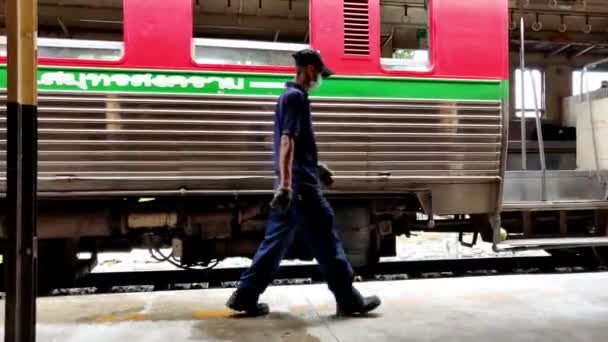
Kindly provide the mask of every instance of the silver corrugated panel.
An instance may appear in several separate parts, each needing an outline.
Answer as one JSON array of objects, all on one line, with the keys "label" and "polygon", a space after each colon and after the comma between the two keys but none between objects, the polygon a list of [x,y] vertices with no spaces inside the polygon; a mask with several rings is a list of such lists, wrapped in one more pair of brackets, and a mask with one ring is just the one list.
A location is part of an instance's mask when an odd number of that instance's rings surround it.
[{"label": "silver corrugated panel", "polygon": [[[272,183],[272,132],[275,98],[269,97],[141,95],[113,94],[43,93],[39,96],[39,188],[41,192],[134,191],[180,190],[228,192],[268,190]],[[336,189],[347,191],[371,191],[394,187],[441,182],[495,182],[499,176],[501,132],[501,104],[497,101],[455,101],[315,99],[313,103],[313,116],[321,157],[337,174]],[[6,116],[4,111],[0,118],[0,149],[6,150]],[[5,157],[2,153],[0,170],[6,170]]]}]

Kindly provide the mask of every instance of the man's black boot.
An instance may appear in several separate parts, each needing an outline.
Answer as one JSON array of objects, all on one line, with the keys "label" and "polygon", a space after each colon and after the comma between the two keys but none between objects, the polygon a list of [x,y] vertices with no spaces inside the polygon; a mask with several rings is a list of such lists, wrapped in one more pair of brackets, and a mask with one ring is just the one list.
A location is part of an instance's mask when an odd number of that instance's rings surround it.
[{"label": "man's black boot", "polygon": [[235,291],[227,301],[226,306],[234,311],[243,312],[249,316],[263,316],[269,314],[269,306],[264,303],[258,303],[259,295],[258,293],[254,291],[249,289],[240,288]]},{"label": "man's black boot", "polygon": [[345,296],[340,296],[340,298],[337,298],[337,316],[349,316],[364,315],[372,311],[380,306],[381,302],[380,298],[376,296],[363,297],[357,289],[353,287],[350,293]]}]

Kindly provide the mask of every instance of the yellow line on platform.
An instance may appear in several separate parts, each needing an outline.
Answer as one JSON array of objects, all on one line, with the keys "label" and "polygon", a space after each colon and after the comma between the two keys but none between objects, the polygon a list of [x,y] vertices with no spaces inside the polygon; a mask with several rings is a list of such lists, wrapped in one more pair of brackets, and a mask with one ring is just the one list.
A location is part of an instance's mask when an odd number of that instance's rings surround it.
[{"label": "yellow line on platform", "polygon": [[108,314],[110,315],[105,315],[97,317],[94,322],[101,323],[109,323],[129,321],[142,321],[146,319],[146,316],[143,314]]},{"label": "yellow line on platform", "polygon": [[221,318],[233,316],[234,313],[231,311],[227,309],[222,309],[224,310],[209,310],[195,311],[192,313],[192,317],[196,319],[220,318]]}]

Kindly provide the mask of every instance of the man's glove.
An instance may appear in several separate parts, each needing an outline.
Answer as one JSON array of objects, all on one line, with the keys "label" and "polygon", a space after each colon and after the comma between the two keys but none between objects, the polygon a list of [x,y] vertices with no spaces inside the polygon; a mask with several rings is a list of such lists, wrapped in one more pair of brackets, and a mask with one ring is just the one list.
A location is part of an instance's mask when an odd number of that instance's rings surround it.
[{"label": "man's glove", "polygon": [[318,171],[320,180],[325,187],[330,187],[332,186],[334,182],[333,178],[334,174],[329,168],[326,164],[319,162],[318,165]]},{"label": "man's glove", "polygon": [[292,199],[292,193],[291,189],[287,188],[280,188],[275,191],[274,197],[270,203],[270,208],[277,210],[283,214],[287,212],[290,207]]}]

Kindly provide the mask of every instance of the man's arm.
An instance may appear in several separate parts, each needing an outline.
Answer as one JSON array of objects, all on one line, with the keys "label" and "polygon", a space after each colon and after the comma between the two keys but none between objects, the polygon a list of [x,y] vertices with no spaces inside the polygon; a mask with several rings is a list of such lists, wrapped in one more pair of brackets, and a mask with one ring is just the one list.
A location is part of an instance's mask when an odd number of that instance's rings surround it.
[{"label": "man's arm", "polygon": [[292,167],[294,156],[295,141],[291,136],[287,134],[283,134],[281,137],[279,166],[280,172],[280,189],[291,189],[292,184]]},{"label": "man's arm", "polygon": [[302,109],[304,105],[302,95],[298,93],[292,92],[285,97],[284,107],[285,111],[283,116],[281,125],[282,129],[281,135],[279,157],[279,165],[280,177],[279,181],[281,189],[291,189],[292,185],[292,167],[294,159],[295,141],[300,132],[300,125],[302,114]]},{"label": "man's arm", "polygon": [[291,204],[292,196],[292,177],[295,145],[295,141],[299,135],[300,127],[302,100],[301,95],[293,93],[286,96],[284,105],[285,109],[281,123],[282,131],[280,139],[278,168],[279,166],[279,186],[270,204],[272,208],[283,213],[287,212]]}]

